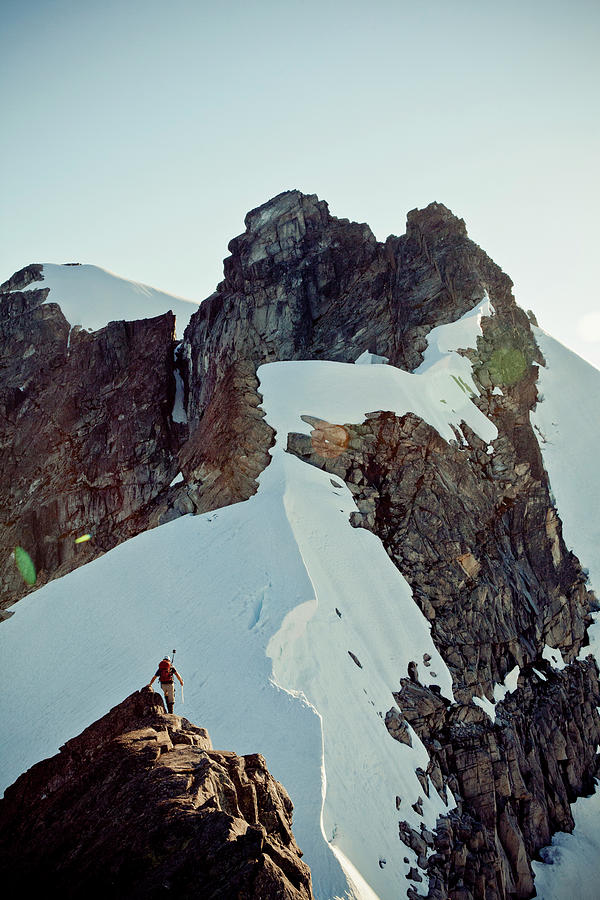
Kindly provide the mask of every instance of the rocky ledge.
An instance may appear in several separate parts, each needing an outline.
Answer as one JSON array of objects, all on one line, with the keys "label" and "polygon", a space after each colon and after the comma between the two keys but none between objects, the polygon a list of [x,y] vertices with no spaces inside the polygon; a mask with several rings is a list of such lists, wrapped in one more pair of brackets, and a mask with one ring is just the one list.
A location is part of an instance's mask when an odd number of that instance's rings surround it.
[{"label": "rocky ledge", "polygon": [[59,891],[62,897],[101,896],[148,898],[169,896],[218,898],[306,900],[313,897],[310,872],[291,832],[292,804],[283,787],[272,778],[260,753],[240,757],[231,752],[213,750],[208,733],[180,716],[166,714],[161,696],[146,688],[133,694],[74,739],[67,742],[56,756],[36,764],[9,788],[0,802],[0,867],[4,888]]}]

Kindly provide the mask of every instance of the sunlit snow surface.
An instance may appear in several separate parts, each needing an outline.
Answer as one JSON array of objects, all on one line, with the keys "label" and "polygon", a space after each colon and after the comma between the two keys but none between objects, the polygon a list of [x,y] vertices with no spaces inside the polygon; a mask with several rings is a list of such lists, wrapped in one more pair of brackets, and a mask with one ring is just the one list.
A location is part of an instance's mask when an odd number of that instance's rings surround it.
[{"label": "sunlit snow surface", "polygon": [[[597,452],[600,445],[600,372],[540,329],[534,328],[534,333],[547,364],[540,368],[538,384],[541,398],[530,418],[537,433],[551,488],[563,526],[563,534],[567,547],[575,552],[590,575],[590,586],[600,598],[600,484],[598,477]],[[597,900],[600,893],[600,797],[597,791],[592,798],[580,798],[572,808],[575,824],[574,834],[556,834],[549,849],[542,855],[554,865],[534,864],[536,894],[543,900],[564,900],[569,897],[579,900]],[[596,622],[589,630],[591,647],[582,648],[582,658],[592,652],[600,662],[600,621],[596,613]],[[562,657],[555,656],[553,663],[557,668],[562,668]],[[544,658],[557,653],[545,647]]]},{"label": "sunlit snow surface", "polygon": [[[486,293],[483,299],[471,310],[454,322],[433,328],[427,336],[427,348],[425,352],[422,364],[416,369],[416,373],[424,372],[441,361],[445,361],[455,368],[457,364],[455,351],[476,347],[477,337],[482,334],[481,323],[482,318],[493,316],[495,311]],[[470,363],[463,358],[464,364],[462,368],[474,392],[475,388],[472,378]]]},{"label": "sunlit snow surface", "polygon": [[92,265],[60,265],[45,263],[42,270],[43,280],[29,285],[27,289],[50,288],[46,302],[58,303],[66,319],[73,326],[78,325],[88,330],[94,331],[105,326],[111,321],[125,320],[130,321],[158,316],[171,310],[175,313],[177,334],[181,337],[191,315],[198,309],[198,303],[170,295],[143,284],[124,279],[102,268]]},{"label": "sunlit snow surface", "polygon": [[[14,694],[1,693],[0,776],[2,789],[33,763],[50,754],[131,692],[149,682],[160,656],[176,648],[176,663],[185,680],[185,705],[175,710],[207,728],[216,747],[243,753],[262,752],[273,775],[285,785],[294,803],[294,833],[312,870],[316,897],[325,900],[348,893],[366,900],[403,897],[409,884],[405,876],[416,857],[398,838],[398,820],[432,827],[445,806],[432,785],[426,798],[414,768],[426,768],[428,756],[414,733],[412,749],[391,739],[383,720],[410,662],[431,655],[430,668],[420,667],[421,678],[451,697],[450,675],[431,640],[429,625],[412,599],[410,589],[373,533],[349,526],[349,514],[356,508],[348,488],[285,452],[288,431],[310,431],[300,416],[316,416],[337,424],[361,422],[370,410],[415,411],[450,441],[463,419],[487,441],[493,440],[497,431],[474,406],[458,379],[466,380],[465,360],[450,351],[416,375],[387,366],[312,362],[273,363],[259,369],[263,407],[278,436],[271,463],[261,475],[258,494],[249,500],[199,517],[187,516],[143,534],[17,603],[13,616],[0,626],[0,655],[9,660]],[[411,806],[422,797],[423,818]]]},{"label": "sunlit snow surface", "polygon": [[538,390],[541,398],[530,418],[537,434],[551,487],[563,525],[563,535],[568,547],[576,553],[585,569],[589,570],[591,586],[600,596],[600,480],[598,476],[597,454],[600,443],[600,372],[539,328],[532,328],[547,365],[539,369]]}]

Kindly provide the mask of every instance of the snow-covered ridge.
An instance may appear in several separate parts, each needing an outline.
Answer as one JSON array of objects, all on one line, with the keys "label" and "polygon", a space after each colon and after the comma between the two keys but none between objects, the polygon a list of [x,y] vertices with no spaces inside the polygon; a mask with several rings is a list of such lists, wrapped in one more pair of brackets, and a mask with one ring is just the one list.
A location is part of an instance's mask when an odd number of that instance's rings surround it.
[{"label": "snow-covered ridge", "polygon": [[[539,369],[538,384],[539,401],[530,418],[537,435],[551,489],[563,527],[563,534],[567,547],[575,552],[589,575],[589,586],[600,597],[600,481],[598,477],[597,448],[600,444],[600,371],[585,361],[538,327],[532,327],[533,333],[546,361]],[[566,896],[581,900],[596,900],[600,881],[600,841],[598,837],[598,816],[600,809],[600,792],[589,798],[579,798],[572,808],[575,825],[573,834],[558,833],[554,836],[550,847],[542,851],[542,858],[551,865],[534,862],[535,886],[539,900],[563,900]],[[592,652],[600,664],[600,614],[595,613],[595,622],[588,630],[590,645],[582,648],[580,655],[583,659]],[[559,669],[563,661],[558,651],[545,647],[543,656]]]},{"label": "snow-covered ridge", "polygon": [[[497,428],[471,401],[478,394],[469,360],[456,351],[476,347],[477,338],[481,333],[481,317],[494,314],[487,294],[482,301],[455,322],[434,328],[427,337],[428,345],[423,362],[413,374],[387,364],[387,359],[365,350],[353,364],[319,361],[272,363],[259,368],[259,377],[272,393],[269,403],[270,424],[283,433],[294,432],[309,433],[311,426],[298,418],[298,410],[336,424],[361,423],[369,411],[390,411],[400,416],[412,411],[437,430],[446,441],[455,440],[463,421],[486,442],[491,443],[498,435]],[[288,391],[283,393],[275,389],[275,381],[280,377],[284,378]]]},{"label": "snow-covered ridge", "polygon": [[[422,364],[415,370],[415,374],[420,374],[430,369],[453,354],[453,363],[456,364],[456,351],[477,347],[477,338],[482,334],[481,321],[483,317],[491,317],[496,313],[486,292],[483,298],[476,306],[454,322],[434,327],[427,336],[427,347]],[[470,364],[465,360],[469,368],[468,377],[471,378],[470,371]]]},{"label": "snow-covered ridge", "polygon": [[326,361],[299,361],[271,363],[260,368],[261,392],[266,383],[270,390],[274,379],[283,378],[290,393],[273,392],[269,411],[283,433],[294,432],[309,433],[310,426],[298,418],[298,408],[306,415],[315,416],[336,424],[351,423],[360,424],[368,413],[379,410],[392,412],[400,416],[412,411],[437,430],[446,441],[456,441],[456,433],[463,421],[488,444],[497,437],[497,428],[472,402],[471,393],[459,379],[465,374],[464,363],[470,368],[469,361],[453,353],[422,374],[413,374],[389,365],[359,365]]},{"label": "snow-covered ridge", "polygon": [[46,301],[58,303],[69,324],[94,331],[105,326],[111,321],[125,320],[130,321],[158,316],[172,309],[176,317],[177,335],[181,337],[190,317],[198,309],[198,303],[168,294],[143,284],[122,278],[107,270],[93,265],[61,265],[45,263],[42,268],[43,280],[32,283],[28,289],[49,288],[50,292]]},{"label": "snow-covered ridge", "polygon": [[[0,783],[3,788],[28,766],[46,756],[134,689],[148,682],[159,657],[175,646],[186,685],[185,715],[207,727],[216,746],[244,753],[260,751],[295,803],[294,832],[312,871],[316,897],[325,900],[348,893],[362,900],[397,898],[408,889],[407,873],[417,858],[398,838],[398,820],[431,827],[447,807],[432,785],[427,798],[414,770],[427,768],[428,756],[414,732],[412,748],[393,740],[385,727],[385,714],[394,704],[392,693],[411,661],[431,657],[421,676],[452,698],[451,676],[431,639],[430,626],[412,599],[412,592],[375,534],[349,525],[355,503],[347,487],[285,452],[288,432],[308,429],[302,416],[316,416],[337,423],[362,421],[369,410],[414,411],[451,441],[463,420],[489,442],[497,430],[472,403],[471,392],[459,383],[467,361],[452,349],[418,375],[386,365],[357,365],[315,361],[272,363],[258,370],[266,418],[278,433],[271,463],[261,475],[258,493],[249,500],[202,516],[186,516],[134,538],[82,568],[24,598],[0,630],[0,654],[11,661],[11,676],[18,687],[19,716],[10,715],[13,699],[1,694]],[[412,806],[422,801],[422,817]]]},{"label": "snow-covered ridge", "polygon": [[[392,740],[384,724],[385,713],[394,705],[391,691],[411,661],[431,656],[431,665],[423,676],[452,699],[452,677],[432,641],[429,624],[413,601],[411,588],[390,560],[380,540],[370,532],[351,527],[349,519],[356,507],[349,488],[285,452],[288,431],[307,430],[301,414],[315,414],[334,422],[359,422],[370,408],[399,408],[414,405],[422,380],[388,366],[355,366],[351,364],[306,361],[268,364],[259,368],[260,389],[267,420],[277,433],[270,466],[261,474],[261,489],[280,483],[284,512],[311,586],[311,594],[289,611],[267,645],[275,682],[292,695],[304,699],[319,717],[322,729],[324,790],[321,824],[323,835],[338,858],[358,898],[401,896],[410,885],[405,876],[415,861],[412,852],[397,840],[398,819],[403,818],[418,830],[424,822],[434,828],[437,816],[448,809],[433,787],[427,799],[414,773],[417,768],[427,769],[427,752],[413,731],[411,748]],[[410,401],[400,378],[403,374],[415,382]],[[398,814],[393,795],[402,797],[402,815]],[[412,807],[420,798],[423,804],[422,818]]]},{"label": "snow-covered ridge", "polygon": [[600,437],[600,371],[588,363],[538,327],[533,327],[534,335],[547,363],[539,368],[538,383],[539,402],[530,417],[537,435],[554,498],[563,524],[563,533],[567,546],[577,554],[584,568],[589,569],[591,587],[600,594],[600,485],[596,455]]}]

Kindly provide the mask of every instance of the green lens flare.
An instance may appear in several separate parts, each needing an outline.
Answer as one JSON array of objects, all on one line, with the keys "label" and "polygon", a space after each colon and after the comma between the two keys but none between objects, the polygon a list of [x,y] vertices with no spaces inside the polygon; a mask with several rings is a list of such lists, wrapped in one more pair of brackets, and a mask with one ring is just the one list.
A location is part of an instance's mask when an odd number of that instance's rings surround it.
[{"label": "green lens flare", "polygon": [[17,567],[25,582],[29,585],[35,584],[36,580],[36,571],[35,566],[29,554],[22,547],[17,546],[14,551],[14,556]]}]

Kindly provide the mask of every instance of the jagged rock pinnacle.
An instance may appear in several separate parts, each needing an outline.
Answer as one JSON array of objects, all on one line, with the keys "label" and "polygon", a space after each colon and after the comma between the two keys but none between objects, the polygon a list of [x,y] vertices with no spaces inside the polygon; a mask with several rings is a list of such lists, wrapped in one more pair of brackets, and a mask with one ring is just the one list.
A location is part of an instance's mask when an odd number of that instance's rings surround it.
[{"label": "jagged rock pinnacle", "polygon": [[444,204],[433,202],[424,208],[411,210],[407,215],[407,233],[411,233],[413,229],[418,228],[421,233],[429,233],[444,232],[458,236],[467,237],[466,225],[463,219],[456,216]]},{"label": "jagged rock pinnacle", "polygon": [[242,895],[250,900],[262,900],[266,897],[284,900],[312,900],[311,876],[291,831],[292,804],[282,786],[271,777],[260,754],[239,757],[228,751],[214,751],[207,732],[179,716],[166,714],[162,698],[150,688],[133,694],[78,736],[65,744],[57,756],[39,763],[18,779],[0,802],[0,864],[4,887],[39,889],[70,898],[114,892],[132,898],[155,896],[166,888],[182,899],[206,895],[223,900]]}]

